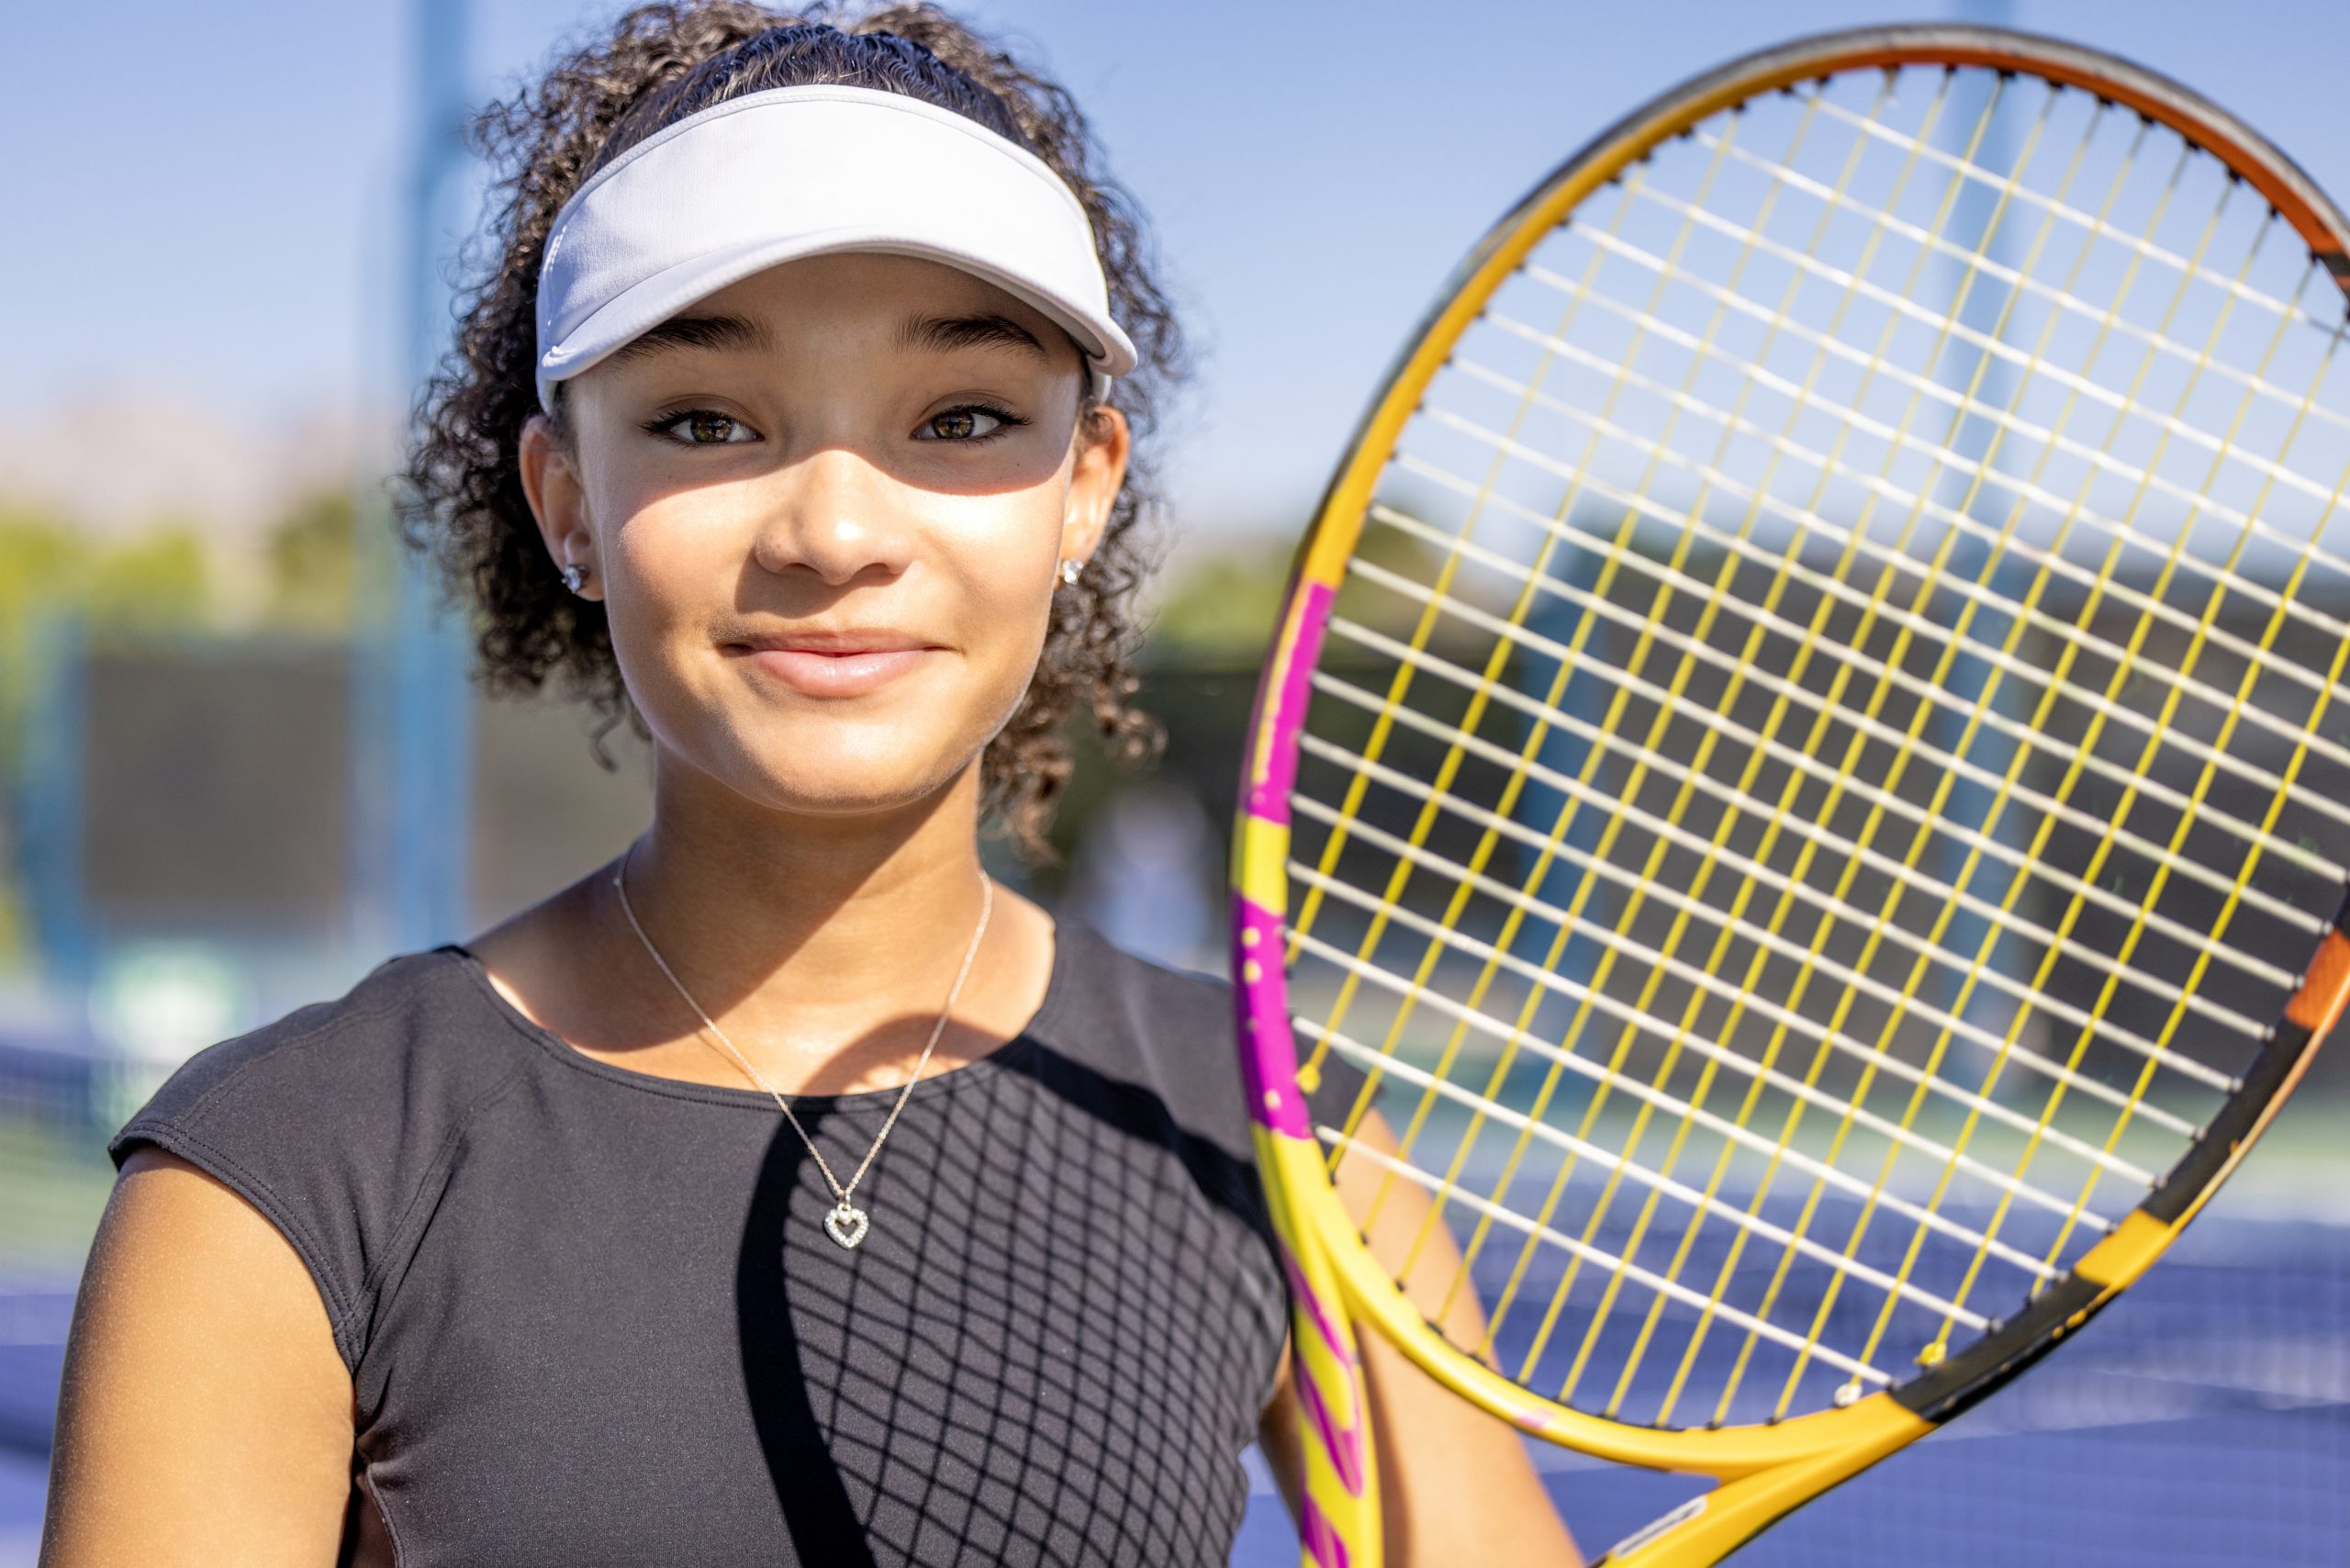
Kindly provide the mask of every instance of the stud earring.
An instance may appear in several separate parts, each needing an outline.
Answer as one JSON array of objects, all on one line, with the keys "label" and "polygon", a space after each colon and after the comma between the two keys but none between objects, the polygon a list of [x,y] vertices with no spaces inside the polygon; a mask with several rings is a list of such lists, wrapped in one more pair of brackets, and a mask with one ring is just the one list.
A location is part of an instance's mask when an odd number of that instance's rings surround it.
[{"label": "stud earring", "polygon": [[1064,560],[1059,564],[1058,574],[1060,581],[1066,585],[1074,585],[1082,568],[1082,562],[1073,558]]},{"label": "stud earring", "polygon": [[576,595],[579,593],[586,580],[587,569],[583,566],[574,563],[565,565],[562,569],[561,576],[565,588]]}]

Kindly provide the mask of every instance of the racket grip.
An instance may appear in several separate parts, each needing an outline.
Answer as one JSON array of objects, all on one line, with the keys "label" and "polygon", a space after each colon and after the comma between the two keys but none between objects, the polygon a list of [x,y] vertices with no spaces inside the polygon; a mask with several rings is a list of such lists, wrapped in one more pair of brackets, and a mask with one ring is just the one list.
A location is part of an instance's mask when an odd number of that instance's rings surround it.
[{"label": "racket grip", "polygon": [[[1270,1183],[1268,1197],[1291,1298],[1291,1377],[1301,1431],[1302,1481],[1298,1518],[1303,1568],[1378,1568],[1383,1549],[1375,1455],[1360,1352],[1335,1271],[1312,1239],[1310,1228],[1294,1224],[1283,1183]],[[1319,1161],[1316,1146],[1259,1127],[1260,1159]]]}]

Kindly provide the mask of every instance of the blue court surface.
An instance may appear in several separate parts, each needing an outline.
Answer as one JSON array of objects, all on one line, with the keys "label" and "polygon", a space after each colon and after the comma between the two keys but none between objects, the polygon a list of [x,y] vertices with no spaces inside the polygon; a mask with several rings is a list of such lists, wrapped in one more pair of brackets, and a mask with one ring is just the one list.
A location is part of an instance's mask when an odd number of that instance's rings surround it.
[{"label": "blue court surface", "polygon": [[[2235,1215],[2234,1224],[2190,1229],[2169,1257],[2067,1348],[1986,1404],[1783,1522],[1731,1559],[1742,1568],[1983,1568],[2341,1567],[2350,1563],[2350,1226]],[[1535,1457],[1585,1551],[1595,1555],[1695,1491],[1681,1479],[1605,1465],[1540,1445]],[[1297,1561],[1278,1496],[1259,1497],[1233,1562],[1257,1568]]]},{"label": "blue court surface", "polygon": [[[1733,1560],[1745,1568],[1828,1568],[1898,1563],[1907,1568],[2340,1568],[2350,1562],[2350,1226],[2238,1216],[2234,1225],[2191,1228],[2175,1253],[2068,1348],[2007,1392],[1780,1525]],[[0,1294],[0,1568],[30,1568],[38,1539],[50,1416],[71,1301],[70,1279],[23,1277]],[[1606,1466],[1544,1447],[1535,1456],[1585,1550],[1595,1552],[1689,1494],[1686,1482]],[[1294,1564],[1298,1551],[1282,1504],[1251,1456],[1259,1487],[1232,1560],[1237,1568]]]}]

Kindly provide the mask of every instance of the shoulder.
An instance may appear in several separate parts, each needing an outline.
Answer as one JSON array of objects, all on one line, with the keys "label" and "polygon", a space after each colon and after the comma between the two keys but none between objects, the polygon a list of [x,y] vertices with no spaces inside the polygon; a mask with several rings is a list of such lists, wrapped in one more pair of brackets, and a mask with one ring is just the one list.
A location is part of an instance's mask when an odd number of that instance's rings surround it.
[{"label": "shoulder", "polygon": [[347,1361],[355,1361],[372,1299],[416,1196],[443,1165],[472,1117],[517,1081],[527,1061],[485,1002],[463,954],[445,948],[398,956],[377,966],[340,997],[304,1006],[269,1024],[207,1047],[178,1067],[108,1142],[107,1152],[118,1169],[141,1144],[160,1148],[204,1170],[249,1202],[284,1233],[315,1277]]},{"label": "shoulder", "polygon": [[1230,1057],[1234,1029],[1230,980],[1183,969],[1171,969],[1120,948],[1086,923],[1062,918],[1055,926],[1052,992],[1038,1023],[1055,1023],[1064,1029],[1111,1033],[1147,1053],[1215,1053]]},{"label": "shoulder", "polygon": [[1187,1125],[1226,1123],[1224,1090],[1230,1088],[1231,1111],[1239,1111],[1232,988],[1222,976],[1174,969],[1119,947],[1092,926],[1065,915],[1057,921],[1055,985],[1046,1009],[1032,1029],[1046,1035],[1047,1045],[1105,1076],[1155,1091]]},{"label": "shoulder", "polygon": [[348,1137],[385,1114],[460,1108],[513,1075],[516,1053],[482,1049],[485,1021],[495,1022],[462,954],[446,948],[397,956],[377,966],[341,997],[308,1004],[270,1023],[200,1050],[176,1069],[107,1146],[118,1167],[132,1142],[167,1129],[223,1145],[225,1154],[261,1153],[265,1145]]},{"label": "shoulder", "polygon": [[[1058,941],[1068,946],[1058,969],[1066,988],[1045,1019],[1049,1045],[1103,1072],[1158,1094],[1179,1124],[1246,1160],[1253,1143],[1238,1057],[1235,989],[1228,976],[1175,969],[1122,949],[1088,924],[1065,917],[1058,922]],[[1318,1110],[1348,1103],[1362,1080],[1359,1070],[1333,1058],[1326,1061],[1312,1099]]]},{"label": "shoulder", "polygon": [[1068,987],[1069,1000],[1096,1014],[1110,1014],[1149,1035],[1205,1030],[1229,1036],[1234,1025],[1232,986],[1225,975],[1174,968],[1119,947],[1097,929],[1082,921],[1064,915],[1056,922],[1056,942],[1067,949],[1058,956],[1057,971]]}]

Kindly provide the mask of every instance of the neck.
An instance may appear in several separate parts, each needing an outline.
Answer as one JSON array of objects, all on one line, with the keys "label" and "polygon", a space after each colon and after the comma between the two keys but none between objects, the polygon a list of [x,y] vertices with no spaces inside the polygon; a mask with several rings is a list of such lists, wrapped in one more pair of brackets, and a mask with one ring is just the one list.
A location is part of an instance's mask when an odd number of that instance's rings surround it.
[{"label": "neck", "polygon": [[[703,1011],[721,1021],[742,1020],[768,1050],[787,1050],[876,1030],[925,1036],[969,946],[985,901],[977,846],[978,773],[974,767],[940,790],[895,811],[849,817],[780,817],[721,787],[666,769],[656,774],[655,821],[625,861],[627,899],[647,935]],[[668,986],[640,949],[635,959],[660,990]],[[637,939],[621,920],[618,935],[632,947]]]}]

